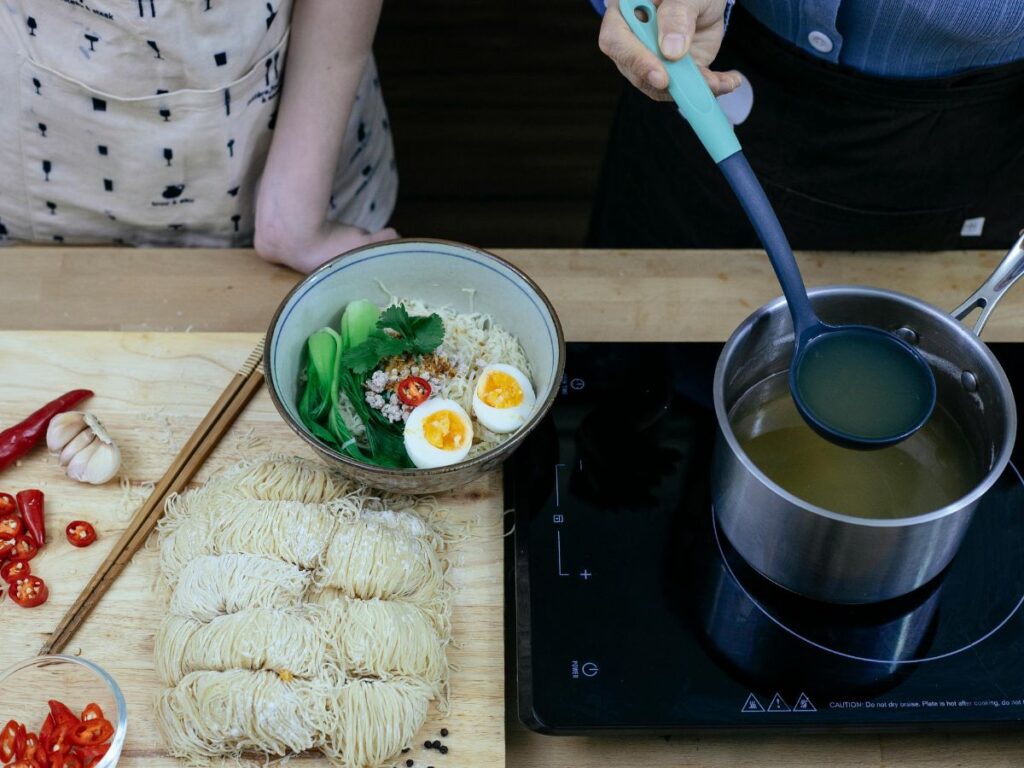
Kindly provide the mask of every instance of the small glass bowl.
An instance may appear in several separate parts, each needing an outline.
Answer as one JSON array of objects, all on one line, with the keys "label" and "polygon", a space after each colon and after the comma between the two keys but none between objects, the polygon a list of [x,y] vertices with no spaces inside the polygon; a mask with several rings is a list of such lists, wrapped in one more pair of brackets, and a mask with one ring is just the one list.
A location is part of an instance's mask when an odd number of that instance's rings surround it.
[{"label": "small glass bowl", "polygon": [[13,665],[0,674],[0,728],[11,719],[26,725],[28,731],[38,733],[49,711],[48,700],[55,699],[65,703],[77,716],[91,702],[98,704],[115,729],[108,751],[95,768],[112,768],[117,765],[124,743],[127,725],[127,712],[125,700],[119,687],[112,677],[99,666],[85,659],[65,655],[38,656]]}]

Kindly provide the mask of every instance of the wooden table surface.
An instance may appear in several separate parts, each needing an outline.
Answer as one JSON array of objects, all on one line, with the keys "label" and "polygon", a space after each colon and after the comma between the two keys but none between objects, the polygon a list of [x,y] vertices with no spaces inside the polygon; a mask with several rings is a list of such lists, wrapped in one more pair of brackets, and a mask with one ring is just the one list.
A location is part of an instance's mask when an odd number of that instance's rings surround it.
[{"label": "wooden table surface", "polygon": [[[249,251],[151,250],[31,247],[0,250],[4,268],[0,288],[0,327],[7,329],[222,331],[255,331],[264,329],[279,301],[299,276],[263,263]],[[499,251],[534,277],[553,301],[570,340],[723,340],[750,311],[780,293],[763,253],[755,251]],[[765,737],[725,736],[678,738],[554,738],[535,735],[509,720],[507,762],[513,768],[724,767],[748,768],[1010,768],[1024,766],[1024,740],[1020,732],[960,734]],[[956,307],[998,263],[1000,252],[947,252],[943,253],[809,253],[798,256],[808,284],[852,283],[882,286],[914,294],[941,307]],[[1024,341],[1024,289],[1016,289],[996,311],[984,334],[989,341]],[[3,370],[17,371],[9,360]]]}]

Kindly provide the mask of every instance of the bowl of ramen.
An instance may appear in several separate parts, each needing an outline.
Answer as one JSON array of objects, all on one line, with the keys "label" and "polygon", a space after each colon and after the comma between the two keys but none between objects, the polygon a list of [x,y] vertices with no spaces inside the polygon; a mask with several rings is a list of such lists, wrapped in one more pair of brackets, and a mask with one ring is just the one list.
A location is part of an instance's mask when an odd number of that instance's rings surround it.
[{"label": "bowl of ramen", "polygon": [[551,303],[533,281],[513,265],[481,249],[447,241],[397,240],[357,249],[328,262],[297,285],[283,301],[270,324],[263,365],[272,399],[285,422],[325,461],[349,477],[379,489],[412,493],[433,493],[465,485],[506,460],[547,413],[560,389],[566,349],[561,327]]},{"label": "bowl of ramen", "polygon": [[851,604],[880,602],[909,593],[937,577],[955,555],[980,500],[1006,469],[1016,434],[1016,408],[1010,384],[999,362],[979,337],[983,319],[973,332],[959,322],[970,302],[953,316],[916,298],[883,289],[852,286],[829,286],[808,292],[815,310],[825,322],[839,324],[860,322],[894,332],[918,348],[934,372],[939,394],[934,414],[918,432],[894,446],[877,450],[859,450],[837,446],[816,434],[801,418],[789,393],[788,371],[793,347],[793,333],[786,301],[780,298],[757,310],[738,327],[720,354],[714,381],[715,412],[719,428],[712,470],[712,495],[717,523],[730,543],[756,571],[786,589],[821,601]]}]

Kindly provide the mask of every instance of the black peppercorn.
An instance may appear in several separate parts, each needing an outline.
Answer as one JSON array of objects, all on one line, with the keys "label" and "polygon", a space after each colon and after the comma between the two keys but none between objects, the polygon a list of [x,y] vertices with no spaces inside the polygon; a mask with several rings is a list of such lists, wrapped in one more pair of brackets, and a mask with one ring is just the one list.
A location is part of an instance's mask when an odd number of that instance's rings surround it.
[{"label": "black peppercorn", "polygon": [[407,759],[405,763],[407,767],[407,768],[411,768],[414,764],[414,760],[410,759]]},{"label": "black peppercorn", "polygon": [[433,747],[432,742],[428,740],[424,742],[424,748],[429,749]]},{"label": "black peppercorn", "polygon": [[447,728],[442,728],[440,731],[440,735],[443,737],[447,737],[449,734],[449,732]]},{"label": "black peppercorn", "polygon": [[434,749],[438,749],[441,747],[441,743],[438,739],[433,742],[433,747]]},{"label": "black peppercorn", "polygon": [[449,747],[441,745],[440,750],[441,754],[447,754],[448,752],[448,748]]}]

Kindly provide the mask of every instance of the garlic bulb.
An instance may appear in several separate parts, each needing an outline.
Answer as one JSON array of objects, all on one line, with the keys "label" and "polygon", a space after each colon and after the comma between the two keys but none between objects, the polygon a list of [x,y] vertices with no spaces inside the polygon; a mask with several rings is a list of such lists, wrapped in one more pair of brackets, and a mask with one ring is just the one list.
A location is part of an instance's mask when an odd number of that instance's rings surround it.
[{"label": "garlic bulb", "polygon": [[87,413],[72,411],[53,416],[48,426],[47,443],[50,452],[59,455],[59,463],[65,467],[68,476],[77,481],[98,484],[106,483],[116,475],[121,463],[120,451],[96,417]]}]

